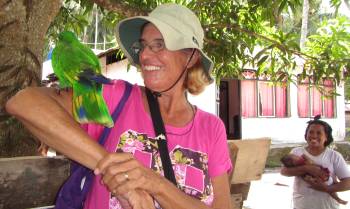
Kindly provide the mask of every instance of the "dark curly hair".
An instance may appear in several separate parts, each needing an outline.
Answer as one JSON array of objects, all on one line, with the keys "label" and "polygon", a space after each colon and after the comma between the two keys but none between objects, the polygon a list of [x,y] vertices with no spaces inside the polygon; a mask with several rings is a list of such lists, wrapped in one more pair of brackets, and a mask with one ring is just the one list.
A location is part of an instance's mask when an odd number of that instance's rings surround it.
[{"label": "dark curly hair", "polygon": [[319,115],[318,115],[314,117],[314,119],[307,122],[308,123],[304,136],[306,141],[307,133],[311,125],[315,124],[322,125],[324,128],[327,139],[324,144],[325,148],[326,147],[332,143],[334,139],[333,140],[332,132],[332,128],[327,122],[320,120],[321,116]]}]

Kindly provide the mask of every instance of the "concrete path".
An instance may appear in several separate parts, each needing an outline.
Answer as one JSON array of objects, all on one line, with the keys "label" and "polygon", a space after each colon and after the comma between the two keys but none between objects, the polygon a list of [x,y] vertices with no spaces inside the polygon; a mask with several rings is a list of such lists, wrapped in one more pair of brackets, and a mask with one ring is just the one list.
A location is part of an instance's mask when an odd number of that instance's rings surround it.
[{"label": "concrete path", "polygon": [[[278,169],[274,170],[266,171],[263,175],[261,180],[252,182],[251,185],[247,200],[244,203],[244,209],[292,209],[292,199],[293,181],[293,177],[286,177],[279,174],[279,170]],[[350,209],[350,191],[337,193],[343,199],[349,201],[347,205],[339,207],[342,209]],[[350,164],[348,165],[349,169],[350,169]]]}]

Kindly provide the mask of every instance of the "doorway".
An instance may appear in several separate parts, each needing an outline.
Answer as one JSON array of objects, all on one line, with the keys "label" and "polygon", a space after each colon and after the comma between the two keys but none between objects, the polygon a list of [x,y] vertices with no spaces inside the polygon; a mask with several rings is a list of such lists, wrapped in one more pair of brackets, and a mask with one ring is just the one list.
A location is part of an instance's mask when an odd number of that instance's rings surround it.
[{"label": "doorway", "polygon": [[225,79],[221,80],[219,89],[220,93],[219,108],[219,116],[222,120],[224,122],[228,139],[242,139],[241,126],[241,111],[240,91],[241,93],[240,84],[240,80],[234,79]]}]

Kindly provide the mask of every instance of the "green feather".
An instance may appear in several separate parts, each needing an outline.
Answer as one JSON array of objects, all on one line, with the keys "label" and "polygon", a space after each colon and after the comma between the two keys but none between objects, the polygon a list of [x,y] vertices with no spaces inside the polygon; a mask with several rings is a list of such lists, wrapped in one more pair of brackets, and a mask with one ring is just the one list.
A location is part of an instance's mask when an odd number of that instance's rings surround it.
[{"label": "green feather", "polygon": [[54,72],[58,78],[61,88],[73,88],[73,113],[75,120],[81,123],[88,123],[92,122],[101,124],[108,127],[112,127],[114,125],[106,104],[102,96],[102,84],[90,79],[88,82],[82,80],[80,76],[85,70],[92,70],[93,73],[102,77],[100,63],[98,58],[91,49],[79,42],[73,32],[65,31],[59,34],[59,40],[52,54],[52,65]]}]

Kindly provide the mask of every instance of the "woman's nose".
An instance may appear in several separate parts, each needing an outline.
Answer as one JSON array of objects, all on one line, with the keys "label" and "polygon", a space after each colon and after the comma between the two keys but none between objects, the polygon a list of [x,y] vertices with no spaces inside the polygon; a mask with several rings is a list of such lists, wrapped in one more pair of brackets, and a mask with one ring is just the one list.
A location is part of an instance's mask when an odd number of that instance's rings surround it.
[{"label": "woman's nose", "polygon": [[141,62],[141,60],[144,60],[152,56],[154,56],[154,52],[152,51],[148,45],[146,45],[141,51],[139,57]]},{"label": "woman's nose", "polygon": [[312,133],[308,134],[310,135],[310,138],[315,138],[317,135],[318,134]]}]

